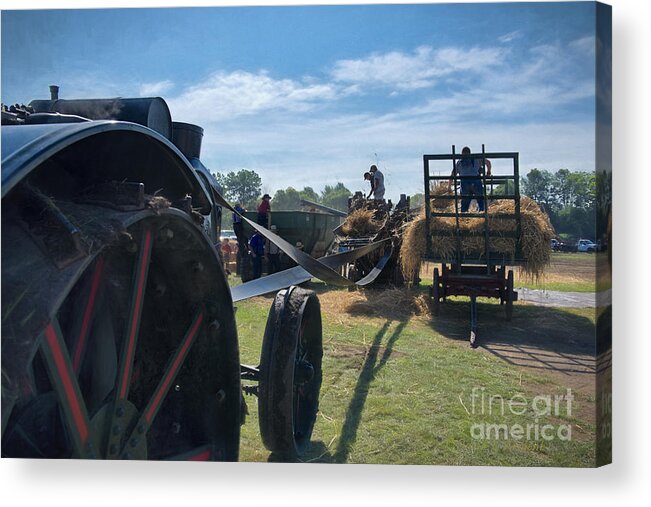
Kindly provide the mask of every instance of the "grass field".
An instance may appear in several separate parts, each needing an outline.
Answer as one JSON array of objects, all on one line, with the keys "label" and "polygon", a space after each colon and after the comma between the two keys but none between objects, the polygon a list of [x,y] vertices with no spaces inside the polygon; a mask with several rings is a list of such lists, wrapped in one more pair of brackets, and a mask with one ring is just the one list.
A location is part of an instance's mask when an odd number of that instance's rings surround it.
[{"label": "grass field", "polygon": [[[351,292],[326,288],[321,284],[311,284],[319,292],[324,322],[324,361],[320,408],[309,452],[301,459],[306,462],[542,466],[593,466],[595,462],[594,310],[567,310],[536,307],[517,303],[512,322],[505,322],[502,308],[488,300],[479,302],[480,348],[472,349],[468,344],[468,304],[462,298],[443,305],[440,317],[432,318],[422,304],[404,304],[408,301],[422,303],[422,290],[402,293],[400,303],[391,304],[381,291]],[[237,303],[237,319],[242,363],[258,364],[267,312],[272,300],[271,295]],[[250,413],[242,430],[240,459],[244,461],[268,461],[270,457],[259,437],[256,398],[246,397]],[[518,426],[530,429],[529,437],[517,439],[518,431],[504,438],[487,430],[491,424],[505,425],[509,432]],[[558,401],[554,410],[545,410],[546,403],[566,393],[569,388],[574,398],[570,414],[564,401]],[[546,425],[554,429],[554,438],[546,440],[534,432]],[[570,428],[571,440],[560,439]]]}]

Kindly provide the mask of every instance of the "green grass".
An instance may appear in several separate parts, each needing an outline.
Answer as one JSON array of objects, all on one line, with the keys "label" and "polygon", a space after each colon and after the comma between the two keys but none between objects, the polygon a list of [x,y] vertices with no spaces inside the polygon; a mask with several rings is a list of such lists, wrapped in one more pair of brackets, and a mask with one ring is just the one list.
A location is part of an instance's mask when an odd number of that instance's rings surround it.
[{"label": "green grass", "polygon": [[[523,395],[529,400],[538,395],[566,393],[565,377],[511,364],[485,348],[471,349],[467,342],[467,303],[453,302],[446,305],[440,318],[432,320],[395,315],[390,318],[358,316],[324,310],[324,362],[320,407],[310,449],[302,461],[344,463],[433,464],[535,466],[593,466],[595,462],[594,397],[590,390],[575,390],[575,412],[571,415],[538,417],[539,424],[572,424],[572,441],[479,440],[470,436],[472,425],[478,423],[533,424],[536,418],[530,406],[524,415],[478,413],[477,406],[473,414],[471,399],[472,388],[483,388],[485,393],[505,397]],[[539,348],[542,357],[550,343],[565,351],[589,347],[594,329],[594,312],[587,310],[566,311],[517,305],[512,324],[506,325],[497,305],[482,302],[478,307],[482,336],[498,350],[501,343]],[[237,303],[237,318],[242,362],[257,365],[270,297]],[[270,457],[259,438],[256,398],[246,397],[250,413],[242,430],[240,459],[244,461],[266,461]],[[329,297],[345,297],[346,291],[342,291]]]}]

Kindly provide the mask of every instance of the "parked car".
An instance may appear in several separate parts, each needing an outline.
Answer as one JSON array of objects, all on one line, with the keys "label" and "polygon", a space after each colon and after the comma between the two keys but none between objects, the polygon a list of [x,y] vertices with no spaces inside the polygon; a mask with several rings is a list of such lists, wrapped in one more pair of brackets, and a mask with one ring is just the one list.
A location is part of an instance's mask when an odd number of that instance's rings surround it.
[{"label": "parked car", "polygon": [[229,240],[237,240],[237,237],[233,230],[222,230],[220,236],[220,241]]},{"label": "parked car", "polygon": [[593,241],[585,239],[580,239],[577,243],[577,251],[580,252],[596,252],[597,248],[597,246]]},{"label": "parked car", "polygon": [[551,239],[551,247],[553,251],[558,252],[575,252],[577,251],[575,243],[570,241],[564,241],[555,239]]}]

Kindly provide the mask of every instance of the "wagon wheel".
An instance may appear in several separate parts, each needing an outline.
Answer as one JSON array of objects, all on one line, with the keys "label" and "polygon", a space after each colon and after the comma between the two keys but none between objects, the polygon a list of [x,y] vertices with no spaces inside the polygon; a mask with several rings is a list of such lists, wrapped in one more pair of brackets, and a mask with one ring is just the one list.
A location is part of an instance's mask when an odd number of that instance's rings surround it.
[{"label": "wagon wheel", "polygon": [[513,303],[514,281],[514,277],[513,270],[509,270],[508,273],[506,287],[506,303],[505,308],[506,320],[509,321],[511,320],[513,311]]},{"label": "wagon wheel", "polygon": [[44,331],[39,351],[28,366],[31,381],[23,383],[23,394],[10,415],[2,441],[2,456],[52,458],[236,460],[238,456],[240,397],[238,347],[232,306],[225,290],[227,286],[218,259],[203,235],[185,214],[174,210],[168,210],[156,215],[145,212],[131,214],[121,240],[101,249],[81,273],[61,302]]},{"label": "wagon wheel", "polygon": [[259,422],[262,439],[265,446],[281,460],[291,460],[305,451],[310,441],[317,413],[322,376],[322,332],[320,306],[318,299],[314,292],[295,287],[291,287],[277,294],[268,316],[261,353],[259,389]]},{"label": "wagon wheel", "polygon": [[433,302],[432,305],[432,312],[434,316],[438,316],[440,312],[440,279],[439,272],[438,268],[434,268],[433,276],[432,293]]}]

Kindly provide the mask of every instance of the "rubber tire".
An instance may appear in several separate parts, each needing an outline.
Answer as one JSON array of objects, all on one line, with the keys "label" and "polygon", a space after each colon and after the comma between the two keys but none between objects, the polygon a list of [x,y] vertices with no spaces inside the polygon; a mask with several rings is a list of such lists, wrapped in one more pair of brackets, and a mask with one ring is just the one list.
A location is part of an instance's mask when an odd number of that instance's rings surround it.
[{"label": "rubber tire", "polygon": [[[278,292],[270,309],[263,340],[260,363],[259,398],[259,425],[264,446],[280,461],[291,461],[304,452],[309,444],[317,414],[319,395],[322,379],[322,330],[320,304],[315,292],[295,287]],[[295,380],[295,366],[299,351],[304,352],[313,369],[311,380],[303,385],[302,393],[298,394]]]}]

